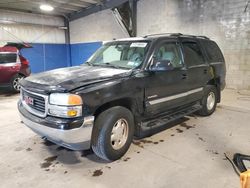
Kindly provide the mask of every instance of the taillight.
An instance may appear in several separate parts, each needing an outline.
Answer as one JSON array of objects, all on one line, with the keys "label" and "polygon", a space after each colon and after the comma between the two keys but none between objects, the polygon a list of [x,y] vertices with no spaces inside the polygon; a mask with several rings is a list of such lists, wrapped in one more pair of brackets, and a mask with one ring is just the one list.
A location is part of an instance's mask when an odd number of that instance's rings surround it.
[{"label": "taillight", "polygon": [[29,61],[22,56],[20,54],[20,60],[23,65],[29,65]]}]

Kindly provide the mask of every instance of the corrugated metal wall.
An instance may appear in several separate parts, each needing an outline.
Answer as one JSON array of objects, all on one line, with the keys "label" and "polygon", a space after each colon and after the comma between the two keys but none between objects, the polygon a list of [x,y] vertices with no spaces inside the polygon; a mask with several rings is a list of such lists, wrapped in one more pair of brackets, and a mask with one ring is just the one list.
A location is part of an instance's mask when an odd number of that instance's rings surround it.
[{"label": "corrugated metal wall", "polygon": [[[65,43],[65,31],[57,27],[63,26],[64,22],[63,18],[34,14],[19,13],[10,11],[6,11],[0,10],[0,39],[1,43],[8,42],[20,42],[22,41],[30,43]],[[3,20],[11,22],[15,23],[3,23]]]},{"label": "corrugated metal wall", "polygon": [[[34,14],[19,13],[11,11],[5,11],[1,10],[0,15],[0,47],[8,42],[25,42],[30,44],[34,47],[30,49],[24,49],[20,52],[29,60],[31,67],[32,73],[35,73],[62,67],[70,66],[70,52],[69,50],[70,46],[65,44],[65,31],[59,28],[60,26],[64,26],[64,22],[63,18]],[[5,23],[7,19],[10,23]]]}]

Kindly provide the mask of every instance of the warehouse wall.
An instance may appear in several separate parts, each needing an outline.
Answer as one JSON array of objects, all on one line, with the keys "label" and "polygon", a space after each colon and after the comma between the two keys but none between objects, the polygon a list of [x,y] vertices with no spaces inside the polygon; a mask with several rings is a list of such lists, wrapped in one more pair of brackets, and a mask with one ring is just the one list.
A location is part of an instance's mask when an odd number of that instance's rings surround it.
[{"label": "warehouse wall", "polygon": [[112,40],[114,38],[123,38],[128,36],[123,32],[113,16],[111,10],[103,10],[105,11],[98,12],[74,21],[70,22],[70,27],[71,49],[71,58],[72,65],[77,65],[87,60],[93,52],[100,47],[102,41]]},{"label": "warehouse wall", "polygon": [[102,42],[91,42],[87,43],[81,43],[71,44],[71,65],[73,66],[78,65],[83,63],[99,48],[102,44]]},{"label": "warehouse wall", "polygon": [[[0,37],[1,43],[6,42],[18,42],[23,41],[31,43],[65,43],[65,34],[64,30],[58,29],[59,26],[63,26],[64,22],[62,18],[58,17],[48,16],[35,14],[21,13],[16,12],[12,11],[2,10],[0,12]],[[14,24],[3,24],[1,21],[3,20],[13,21],[17,23]]]},{"label": "warehouse wall", "polygon": [[70,33],[71,43],[95,42],[98,41],[112,40],[114,38],[121,38],[128,37],[121,30],[119,25],[116,21],[113,15],[111,10],[103,10],[105,11],[98,12],[74,21],[70,22]]},{"label": "warehouse wall", "polygon": [[172,32],[190,34],[205,35],[216,41],[222,49],[224,53],[227,65],[227,75],[226,79],[228,88],[243,89],[250,89],[250,4],[245,13],[246,0],[156,0],[140,0],[138,3],[138,35],[142,35],[155,33]]},{"label": "warehouse wall", "polygon": [[[21,50],[21,53],[30,61],[32,72],[33,73],[39,72],[56,68],[68,66],[70,65],[70,57],[69,48],[71,47],[65,44],[65,31],[57,28],[64,25],[64,21],[62,18],[35,14],[17,13],[17,12],[1,10],[0,13],[0,46],[2,46],[8,42],[26,42],[32,45],[34,48]],[[4,20],[13,21],[16,23],[7,24],[2,22]]]},{"label": "warehouse wall", "polygon": [[32,43],[33,48],[26,49],[22,49],[21,52],[22,55],[29,60],[31,68],[32,73],[36,73],[41,72],[45,70],[50,70],[63,67],[71,66],[69,53],[66,44],[56,44]]}]

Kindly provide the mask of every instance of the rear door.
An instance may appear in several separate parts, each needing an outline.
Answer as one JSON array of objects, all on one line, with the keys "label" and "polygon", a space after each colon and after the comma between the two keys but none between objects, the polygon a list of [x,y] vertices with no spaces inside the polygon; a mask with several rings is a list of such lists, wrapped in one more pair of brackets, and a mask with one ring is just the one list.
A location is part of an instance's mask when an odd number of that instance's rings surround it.
[{"label": "rear door", "polygon": [[200,45],[198,41],[194,39],[182,39],[182,50],[183,48],[184,61],[187,66],[187,82],[188,92],[189,94],[187,100],[189,102],[193,102],[201,99],[203,95],[203,90],[209,79],[209,64],[207,63]]},{"label": "rear door", "polygon": [[180,45],[177,39],[171,39],[160,42],[156,47],[153,53],[153,57],[156,62],[164,61],[172,63],[173,69],[169,70],[159,71],[151,71],[149,76],[146,81],[145,93],[146,115],[155,115],[160,113],[164,113],[176,107],[183,106],[181,105],[185,104],[186,98],[185,92],[187,91],[186,70],[182,60]]},{"label": "rear door", "polygon": [[17,54],[18,53],[12,52],[0,52],[0,84],[5,84],[9,83],[14,75],[19,71],[21,66],[19,58]]}]

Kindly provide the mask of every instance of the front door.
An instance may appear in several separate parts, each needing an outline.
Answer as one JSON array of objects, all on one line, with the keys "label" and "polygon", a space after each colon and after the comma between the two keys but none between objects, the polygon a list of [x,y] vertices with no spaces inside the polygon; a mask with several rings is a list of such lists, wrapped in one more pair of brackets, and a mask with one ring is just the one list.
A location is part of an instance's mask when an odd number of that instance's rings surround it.
[{"label": "front door", "polygon": [[146,81],[145,94],[145,98],[146,116],[152,116],[157,114],[164,113],[176,107],[184,105],[185,103],[187,87],[187,72],[183,62],[179,44],[177,40],[168,40],[162,42],[158,45],[153,53],[153,62],[160,65],[164,65],[164,63],[168,63],[169,70],[165,69],[165,70],[160,67],[150,71],[150,76],[147,77],[148,81]]}]

